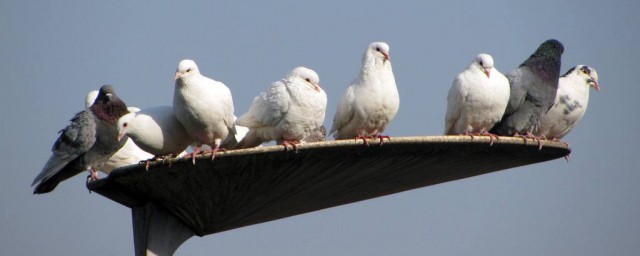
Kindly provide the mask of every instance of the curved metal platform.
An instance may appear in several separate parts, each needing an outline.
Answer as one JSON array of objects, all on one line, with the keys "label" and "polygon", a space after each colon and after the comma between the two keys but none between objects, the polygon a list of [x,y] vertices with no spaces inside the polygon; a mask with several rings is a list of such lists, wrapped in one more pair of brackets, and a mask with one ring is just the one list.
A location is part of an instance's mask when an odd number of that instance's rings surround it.
[{"label": "curved metal platform", "polygon": [[177,220],[176,225],[184,225],[186,239],[177,242],[177,246],[193,234],[201,236],[305,213],[436,184],[563,157],[571,152],[565,143],[545,141],[541,150],[534,141],[508,137],[502,137],[490,147],[488,137],[450,136],[422,136],[418,137],[393,137],[379,146],[376,140],[369,140],[370,147],[363,145],[362,141],[346,140],[304,144],[298,146],[298,153],[291,148],[286,151],[283,145],[219,152],[213,162],[208,155],[199,157],[194,166],[190,159],[172,159],[165,162],[153,162],[147,172],[144,165],[135,165],[115,170],[106,178],[86,184],[89,189],[133,209],[134,215],[134,231],[138,233],[136,243],[137,255],[143,255],[140,247],[150,247],[148,243],[139,244],[142,240],[149,240],[151,212],[163,212]]}]

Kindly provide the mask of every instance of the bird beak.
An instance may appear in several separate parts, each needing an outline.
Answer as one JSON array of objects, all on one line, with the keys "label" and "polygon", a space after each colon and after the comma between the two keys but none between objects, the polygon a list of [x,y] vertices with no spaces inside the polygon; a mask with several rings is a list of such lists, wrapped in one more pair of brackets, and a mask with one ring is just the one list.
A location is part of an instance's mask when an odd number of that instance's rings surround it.
[{"label": "bird beak", "polygon": [[385,60],[390,61],[390,57],[388,53],[382,52],[383,56],[384,54]]},{"label": "bird beak", "polygon": [[176,72],[174,77],[174,81],[181,77],[181,73],[180,72]]},{"label": "bird beak", "polygon": [[316,84],[313,85],[315,90],[318,92],[320,92],[320,86]]},{"label": "bird beak", "polygon": [[118,141],[121,141],[124,136],[124,134],[122,130],[121,132],[119,132],[117,137]]},{"label": "bird beak", "polygon": [[484,73],[488,76],[486,77],[490,77],[491,68],[490,67],[488,68],[484,68]]},{"label": "bird beak", "polygon": [[593,86],[598,93],[600,89],[600,87],[598,83],[595,79],[592,78],[591,81],[593,84]]}]

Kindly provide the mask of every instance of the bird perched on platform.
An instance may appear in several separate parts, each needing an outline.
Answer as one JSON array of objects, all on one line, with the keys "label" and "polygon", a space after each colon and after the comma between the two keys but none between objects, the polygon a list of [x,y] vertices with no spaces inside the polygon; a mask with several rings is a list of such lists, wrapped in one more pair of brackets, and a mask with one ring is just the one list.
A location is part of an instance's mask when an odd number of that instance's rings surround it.
[{"label": "bird perched on platform", "polygon": [[237,125],[248,127],[249,131],[241,142],[237,143],[236,148],[250,148],[275,139],[279,144],[292,145],[295,149],[295,144],[299,143],[306,137],[310,136],[312,132],[322,126],[325,116],[327,100],[327,96],[319,84],[319,77],[315,71],[304,67],[297,67],[282,79],[273,83],[266,90],[255,97],[249,111],[236,120]]},{"label": "bird perched on platform", "polygon": [[60,182],[86,170],[90,170],[92,178],[97,179],[97,172],[110,157],[125,144],[125,140],[118,142],[116,123],[120,117],[128,113],[127,106],[115,93],[113,86],[105,85],[100,88],[99,94],[90,109],[77,113],[71,120],[71,124],[60,131],[60,135],[52,147],[52,155],[43,168],[33,181],[32,186],[35,186],[34,194],[38,194],[51,192]]},{"label": "bird perched on platform", "polygon": [[368,146],[367,139],[372,135],[380,139],[381,144],[383,139],[389,137],[381,135],[394,117],[398,111],[400,102],[398,93],[389,55],[389,45],[383,42],[374,42],[368,46],[363,56],[362,63],[362,68],[357,78],[348,86],[339,103],[333,121],[333,125],[329,133],[334,135],[334,139],[363,139],[364,143]]},{"label": "bird perched on platform", "polygon": [[235,134],[235,130],[233,120],[234,109],[232,95],[228,87],[224,84],[202,75],[194,61],[186,59],[179,62],[175,78],[175,89],[173,105],[174,116],[180,121],[188,133],[196,141],[196,146],[192,155],[192,160],[195,165],[195,157],[200,151],[200,147],[204,144],[212,147],[212,160],[215,156],[215,153],[222,149],[220,147],[222,141],[230,134]]},{"label": "bird perched on platform", "polygon": [[557,94],[553,106],[542,118],[537,135],[544,136],[551,139],[560,139],[570,132],[583,116],[586,111],[589,98],[589,89],[592,87],[599,92],[598,76],[596,70],[586,65],[577,65],[571,69],[559,79]]},{"label": "bird perched on platform", "polygon": [[536,139],[541,147],[540,138],[534,135],[538,130],[542,116],[550,109],[553,104],[558,87],[558,83],[561,63],[561,56],[564,50],[563,46],[558,40],[550,39],[541,44],[537,50],[523,63],[515,70],[506,75],[510,83],[510,98],[504,115],[499,123],[495,125],[491,132],[503,136],[519,136],[525,138],[529,138]]},{"label": "bird perched on platform", "polygon": [[120,118],[117,123],[118,131],[118,139],[127,136],[138,146],[143,150],[157,157],[172,156],[176,156],[183,152],[194,141],[189,135],[183,126],[174,115],[172,106],[160,106],[156,107],[146,108],[136,112],[127,114]]},{"label": "bird perched on platform", "polygon": [[[149,159],[154,156],[139,148],[130,138],[125,137],[126,139],[125,144],[104,163],[100,170],[101,171],[107,174],[110,174],[112,170],[118,168],[134,164],[137,164],[141,161]],[[89,109],[93,104],[98,94],[98,90],[94,90],[89,92],[86,99],[86,109]],[[126,107],[130,113],[139,111],[141,109],[134,107]]]},{"label": "bird perched on platform", "polygon": [[470,135],[482,135],[491,136],[491,144],[496,136],[488,132],[502,117],[508,103],[510,94],[510,88],[508,79],[494,67],[494,61],[491,55],[487,54],[479,54],[475,58],[464,71],[458,74],[454,80],[448,94],[447,103],[447,110],[445,120],[445,135],[457,135],[461,134]]}]

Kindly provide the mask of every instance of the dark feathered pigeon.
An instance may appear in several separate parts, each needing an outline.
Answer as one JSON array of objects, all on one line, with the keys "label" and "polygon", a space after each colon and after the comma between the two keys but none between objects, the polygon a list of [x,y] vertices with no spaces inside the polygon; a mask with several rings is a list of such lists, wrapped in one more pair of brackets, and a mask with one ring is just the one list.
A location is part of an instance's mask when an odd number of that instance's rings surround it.
[{"label": "dark feathered pigeon", "polygon": [[491,132],[503,136],[525,135],[529,137],[534,137],[532,134],[537,131],[541,118],[553,105],[557,90],[561,63],[561,56],[564,50],[563,46],[558,40],[550,39],[541,44],[537,50],[522,64],[515,70],[506,75],[509,81],[511,89],[509,102],[505,112],[500,122],[494,126]]},{"label": "dark feathered pigeon", "polygon": [[118,135],[116,123],[119,118],[128,112],[126,104],[117,97],[112,85],[105,85],[100,88],[99,93],[93,105],[89,109],[76,114],[69,125],[60,131],[60,135],[52,147],[52,154],[42,170],[34,180],[31,186],[35,185],[34,194],[50,193],[60,182],[87,170],[91,171],[93,178],[97,177],[96,171],[119,149],[123,146],[126,140],[118,141]]}]

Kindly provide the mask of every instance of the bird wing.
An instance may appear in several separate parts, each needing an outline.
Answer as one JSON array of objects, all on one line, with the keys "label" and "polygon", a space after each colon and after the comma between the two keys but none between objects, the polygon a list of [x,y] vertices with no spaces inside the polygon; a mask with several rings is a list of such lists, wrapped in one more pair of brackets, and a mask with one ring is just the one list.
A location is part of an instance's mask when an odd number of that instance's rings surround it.
[{"label": "bird wing", "polygon": [[333,124],[329,134],[332,134],[340,129],[350,122],[353,118],[355,112],[353,106],[354,101],[355,97],[354,90],[354,86],[349,86],[344,94],[341,99],[336,110],[336,113],[333,120]]},{"label": "bird wing", "polygon": [[290,96],[285,84],[279,81],[271,85],[267,91],[261,93],[255,97],[249,111],[236,120],[236,124],[247,127],[252,128],[266,126],[276,126],[283,118],[289,109],[290,103]]},{"label": "bird wing", "polygon": [[96,140],[96,124],[90,111],[83,111],[76,114],[69,125],[60,131],[60,135],[54,144],[52,148],[53,153],[41,171],[33,181],[32,186],[50,178],[56,174],[70,162],[88,151],[94,144]]},{"label": "bird wing", "polygon": [[525,100],[529,83],[533,82],[529,79],[532,74],[529,69],[525,67],[521,67],[506,75],[510,85],[510,96],[508,104],[505,111],[505,116],[513,114],[522,104]]},{"label": "bird wing", "polygon": [[451,135],[455,134],[456,123],[460,118],[461,113],[463,104],[466,100],[466,91],[463,91],[461,87],[463,80],[461,76],[457,76],[454,80],[450,89],[448,93],[447,102],[447,109],[445,117],[445,126],[444,135]]},{"label": "bird wing", "polygon": [[234,115],[234,107],[233,102],[232,95],[230,91],[226,86],[222,85],[224,97],[221,97],[221,102],[222,100],[225,115],[224,118],[225,125],[228,127],[230,132],[234,135],[238,132],[236,132],[235,124],[234,124],[236,119]]}]

